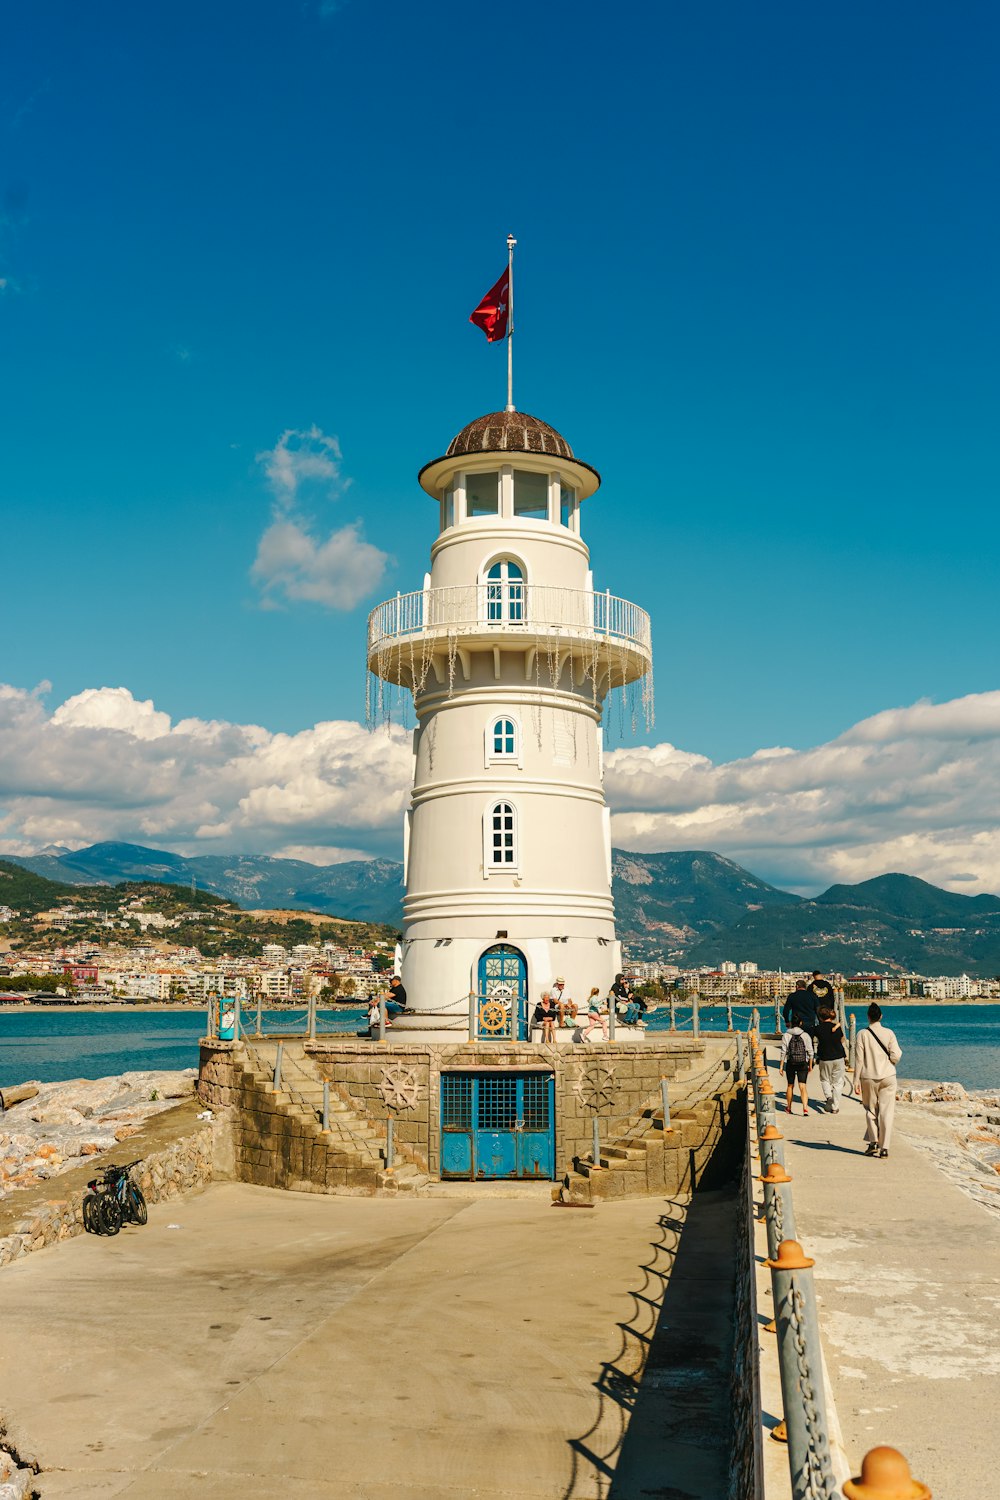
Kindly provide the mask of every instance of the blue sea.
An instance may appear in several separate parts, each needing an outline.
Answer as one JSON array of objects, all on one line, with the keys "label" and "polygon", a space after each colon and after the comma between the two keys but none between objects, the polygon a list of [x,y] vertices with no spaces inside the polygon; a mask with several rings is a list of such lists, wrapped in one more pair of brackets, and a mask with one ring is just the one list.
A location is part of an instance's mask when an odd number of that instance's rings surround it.
[{"label": "blue sea", "polygon": [[[8,1087],[30,1079],[47,1082],[79,1077],[95,1078],[135,1070],[158,1069],[177,1070],[198,1065],[198,1041],[205,1031],[204,1010],[165,1011],[138,1009],[76,1012],[20,1009],[0,1012],[0,1087]],[[901,1078],[956,1081],[968,1088],[1000,1088],[1000,1005],[943,1005],[886,1007],[885,1023],[895,1031],[904,1053],[898,1070]],[[347,1007],[319,1014],[319,1030],[335,1029],[351,1035],[364,1025],[364,1011]],[[265,1033],[289,1026],[302,1030],[302,1012],[268,1011],[263,1018]],[[724,1008],[702,1008],[702,1026],[705,1031],[725,1029]],[[668,1027],[670,1015],[664,1007],[650,1017],[651,1032]],[[690,1010],[678,1007],[678,1026],[690,1035]],[[865,1006],[850,1007],[861,1028],[865,1023]],[[765,1008],[761,1018],[766,1027],[772,1014]],[[738,1012],[745,1026],[745,1007]]]}]

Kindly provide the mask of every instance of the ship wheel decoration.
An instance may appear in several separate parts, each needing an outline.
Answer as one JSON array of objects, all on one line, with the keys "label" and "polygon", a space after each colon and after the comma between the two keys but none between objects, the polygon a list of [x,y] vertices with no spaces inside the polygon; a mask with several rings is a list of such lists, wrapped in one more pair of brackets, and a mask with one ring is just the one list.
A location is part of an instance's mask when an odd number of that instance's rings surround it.
[{"label": "ship wheel decoration", "polygon": [[415,1070],[399,1062],[387,1066],[382,1069],[378,1090],[386,1108],[397,1112],[413,1108],[417,1102],[419,1087]]},{"label": "ship wheel decoration", "polygon": [[599,1063],[593,1062],[583,1069],[574,1087],[584,1107],[596,1113],[611,1107],[615,1097],[614,1074],[614,1065],[610,1063]]},{"label": "ship wheel decoration", "polygon": [[500,1035],[508,1030],[510,1016],[512,1012],[514,995],[511,987],[501,984],[495,984],[491,987],[489,995],[479,1004],[479,1030],[489,1035]]}]

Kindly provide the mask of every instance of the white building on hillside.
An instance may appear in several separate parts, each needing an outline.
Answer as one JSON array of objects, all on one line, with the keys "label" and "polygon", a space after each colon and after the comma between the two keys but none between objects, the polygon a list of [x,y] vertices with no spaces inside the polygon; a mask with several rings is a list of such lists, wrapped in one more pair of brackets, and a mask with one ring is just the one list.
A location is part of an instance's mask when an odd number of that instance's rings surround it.
[{"label": "white building on hillside", "polygon": [[651,711],[652,665],[649,617],[636,605],[595,589],[588,549],[581,534],[581,506],[599,488],[600,478],[547,423],[510,410],[478,418],[459,433],[442,457],[423,467],[419,483],[438,505],[439,530],[423,588],[379,605],[369,620],[368,658],[381,706],[388,682],[412,692],[416,711],[412,800],[406,816],[403,980],[413,1014],[395,1021],[397,1039],[452,1040],[468,1028],[470,992],[479,996],[480,1034],[525,1037],[529,1010],[558,975],[566,977],[566,993],[584,1004],[592,985],[605,995],[621,962],[612,906],[609,814],[603,795],[602,711],[610,690],[641,683],[643,708]]}]

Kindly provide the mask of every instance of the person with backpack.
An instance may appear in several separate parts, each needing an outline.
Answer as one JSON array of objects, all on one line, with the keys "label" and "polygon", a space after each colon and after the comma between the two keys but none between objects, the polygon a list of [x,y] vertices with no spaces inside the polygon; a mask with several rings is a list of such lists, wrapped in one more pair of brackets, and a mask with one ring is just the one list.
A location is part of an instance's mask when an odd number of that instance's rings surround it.
[{"label": "person with backpack", "polygon": [[881,1024],[882,1010],[874,1001],[868,1008],[868,1027],[857,1034],[855,1046],[854,1075],[854,1089],[860,1096],[866,1112],[866,1154],[873,1157],[888,1158],[891,1139],[897,1083],[896,1064],[901,1059],[901,1049],[893,1032]]},{"label": "person with backpack", "polygon": [[794,1086],[798,1082],[804,1116],[809,1114],[807,1086],[808,1075],[813,1062],[814,1052],[812,1037],[799,1023],[799,1019],[793,1016],[793,1024],[783,1033],[780,1066],[787,1080],[786,1111],[792,1113]]}]

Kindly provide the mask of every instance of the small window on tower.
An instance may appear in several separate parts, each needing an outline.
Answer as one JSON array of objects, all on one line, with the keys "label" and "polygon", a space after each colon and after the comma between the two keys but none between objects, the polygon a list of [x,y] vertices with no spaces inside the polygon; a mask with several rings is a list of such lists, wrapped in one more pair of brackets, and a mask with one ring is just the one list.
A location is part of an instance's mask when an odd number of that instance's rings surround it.
[{"label": "small window on tower", "polygon": [[444,498],[443,529],[447,529],[451,527],[455,524],[455,490],[456,486],[453,482],[446,490]]},{"label": "small window on tower", "polygon": [[513,473],[513,503],[514,515],[519,518],[548,520],[548,475],[516,470]]},{"label": "small window on tower", "polygon": [[576,493],[574,489],[560,483],[560,523],[566,528],[572,528],[576,502]]},{"label": "small window on tower", "polygon": [[503,869],[514,870],[517,865],[516,832],[516,817],[513,805],[508,802],[499,802],[492,807],[488,816],[487,843],[487,859],[488,867],[495,870]]},{"label": "small window on tower", "polygon": [[499,515],[499,486],[500,476],[498,470],[482,473],[468,474],[466,480],[466,507],[468,519]]},{"label": "small window on tower", "polygon": [[487,765],[500,761],[519,762],[519,727],[515,718],[508,716],[492,719],[487,725],[486,738],[486,757]]}]

